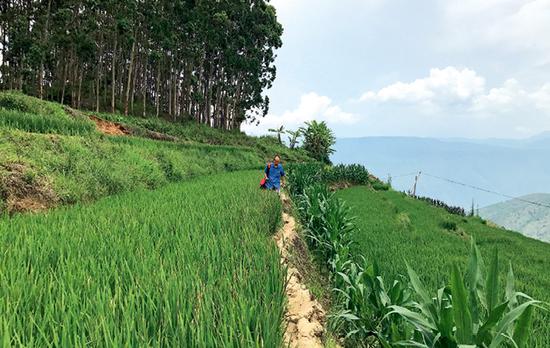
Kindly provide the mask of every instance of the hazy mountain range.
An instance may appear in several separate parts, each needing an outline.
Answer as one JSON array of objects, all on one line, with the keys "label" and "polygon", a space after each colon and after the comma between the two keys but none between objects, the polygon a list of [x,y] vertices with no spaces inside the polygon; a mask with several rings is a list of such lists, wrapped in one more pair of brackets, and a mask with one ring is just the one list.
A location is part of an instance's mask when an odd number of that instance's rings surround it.
[{"label": "hazy mountain range", "polygon": [[458,205],[470,209],[473,200],[476,207],[482,207],[508,200],[508,198],[446,181],[446,179],[515,197],[536,193],[550,193],[550,131],[527,139],[445,139],[406,137],[383,137],[339,138],[335,146],[336,153],[331,157],[334,163],[362,163],[375,175],[386,181],[392,175],[392,186],[396,189],[406,191],[412,188],[415,176],[410,173],[422,171],[417,186],[417,194],[437,198],[454,205]]},{"label": "hazy mountain range", "polygon": [[[481,216],[511,230],[520,231],[524,234],[531,237],[550,242],[550,208],[534,205],[518,200],[511,200],[499,203],[480,209]],[[550,194],[533,194],[520,197],[524,200],[539,202],[544,204],[550,207]]]}]

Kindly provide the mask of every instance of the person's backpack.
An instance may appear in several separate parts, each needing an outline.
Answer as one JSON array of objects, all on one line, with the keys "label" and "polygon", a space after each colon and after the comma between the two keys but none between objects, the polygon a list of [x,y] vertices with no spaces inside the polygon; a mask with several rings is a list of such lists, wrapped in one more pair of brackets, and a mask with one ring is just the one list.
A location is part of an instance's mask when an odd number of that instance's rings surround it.
[{"label": "person's backpack", "polygon": [[265,177],[263,178],[262,179],[260,183],[260,187],[262,188],[266,188],[266,184],[267,182],[266,178],[267,177],[269,177],[270,167],[271,167],[271,163],[269,163],[268,162],[267,167],[266,177]]}]

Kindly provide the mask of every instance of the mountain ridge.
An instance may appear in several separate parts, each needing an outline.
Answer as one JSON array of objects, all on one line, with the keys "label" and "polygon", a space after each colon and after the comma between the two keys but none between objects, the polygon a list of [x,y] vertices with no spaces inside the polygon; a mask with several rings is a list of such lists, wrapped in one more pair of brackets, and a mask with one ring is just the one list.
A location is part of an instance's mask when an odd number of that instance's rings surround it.
[{"label": "mountain ridge", "polygon": [[[536,193],[518,197],[522,200],[515,199],[510,200],[498,203],[479,209],[480,216],[508,229],[518,231],[527,236],[548,242],[550,242],[550,208],[546,207],[550,205],[550,194],[544,193]],[[532,204],[521,200],[537,202],[545,206]]]}]

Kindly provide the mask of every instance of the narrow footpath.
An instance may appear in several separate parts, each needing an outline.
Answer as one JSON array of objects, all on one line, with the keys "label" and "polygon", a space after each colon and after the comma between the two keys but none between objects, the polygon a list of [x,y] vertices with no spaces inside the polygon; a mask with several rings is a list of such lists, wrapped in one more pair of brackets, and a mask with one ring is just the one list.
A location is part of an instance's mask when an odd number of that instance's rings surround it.
[{"label": "narrow footpath", "polygon": [[[325,312],[320,303],[314,298],[309,290],[303,282],[303,278],[299,271],[290,263],[289,253],[292,246],[295,241],[300,238],[295,229],[295,219],[287,213],[283,212],[283,216],[284,225],[274,237],[274,239],[280,251],[281,257],[281,263],[288,267],[286,293],[288,300],[287,309],[285,315],[285,322],[287,325],[285,333],[285,344],[292,348],[310,348],[323,347],[322,340],[324,332]],[[288,203],[288,199],[283,193],[281,196],[285,205]]]}]

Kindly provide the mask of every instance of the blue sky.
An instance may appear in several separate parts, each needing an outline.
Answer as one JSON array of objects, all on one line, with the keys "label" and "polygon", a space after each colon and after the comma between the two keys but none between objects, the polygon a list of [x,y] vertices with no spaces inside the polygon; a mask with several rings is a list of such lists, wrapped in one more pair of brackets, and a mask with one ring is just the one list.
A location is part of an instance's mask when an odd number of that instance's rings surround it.
[{"label": "blue sky", "polygon": [[272,89],[267,92],[271,100],[270,114],[258,125],[243,125],[243,130],[250,134],[265,134],[267,129],[283,124],[291,130],[312,119],[327,121],[338,137],[386,135],[483,138],[488,137],[523,138],[550,129],[550,0],[417,0],[273,0],[280,22],[284,25],[283,46],[278,52],[276,80]]}]

